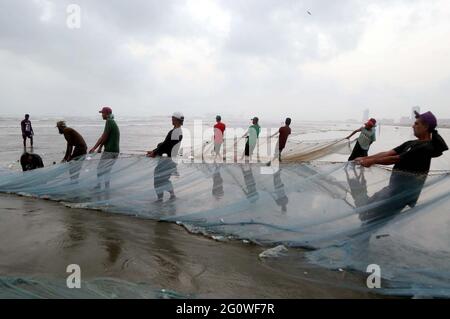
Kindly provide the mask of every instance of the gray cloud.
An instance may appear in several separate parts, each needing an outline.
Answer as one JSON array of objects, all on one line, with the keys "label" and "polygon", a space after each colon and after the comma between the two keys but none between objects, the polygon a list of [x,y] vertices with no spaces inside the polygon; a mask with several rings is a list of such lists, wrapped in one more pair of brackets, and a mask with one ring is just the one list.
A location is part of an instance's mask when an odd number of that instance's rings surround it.
[{"label": "gray cloud", "polygon": [[[416,63],[429,63],[430,68],[436,68],[421,47],[426,35],[419,33],[439,22],[438,28],[445,28],[440,37],[444,38],[446,28],[445,17],[450,11],[444,1],[408,1],[404,22],[389,29],[397,14],[402,19],[403,1],[369,1],[219,0],[201,3],[186,0],[148,1],[76,1],[82,8],[82,29],[71,30],[66,27],[66,6],[74,1],[21,1],[5,0],[0,3],[0,84],[3,89],[0,99],[0,109],[2,114],[19,114],[25,112],[61,115],[93,115],[98,105],[111,104],[119,114],[162,114],[181,107],[186,114],[200,114],[216,108],[230,114],[258,114],[274,116],[289,114],[308,119],[360,117],[361,109],[368,107],[381,117],[396,117],[408,112],[410,105],[426,104],[436,108],[443,116],[450,117],[446,107],[449,97],[447,91],[448,78],[443,72],[450,69],[450,62],[439,66],[443,73],[434,77],[425,68],[415,71],[416,76],[428,76],[427,90],[419,88],[416,81],[407,86],[408,75],[400,76],[409,65],[388,49],[378,49],[386,40],[371,27],[375,23],[386,26],[386,39],[395,34],[400,47],[417,43],[416,57],[408,60],[413,71]],[[437,38],[426,43],[442,59],[450,48]],[[396,63],[388,63],[393,59],[399,59],[399,76],[385,67],[397,68]],[[370,55],[373,50],[380,50],[376,55]]]}]

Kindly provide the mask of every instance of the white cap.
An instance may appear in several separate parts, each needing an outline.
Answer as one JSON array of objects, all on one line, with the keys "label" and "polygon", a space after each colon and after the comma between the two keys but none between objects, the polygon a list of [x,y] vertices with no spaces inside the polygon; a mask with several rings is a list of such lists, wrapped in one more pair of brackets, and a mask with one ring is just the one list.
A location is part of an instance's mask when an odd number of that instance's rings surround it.
[{"label": "white cap", "polygon": [[183,121],[184,119],[184,115],[180,112],[175,112],[172,114],[173,115],[171,116],[175,118]]}]

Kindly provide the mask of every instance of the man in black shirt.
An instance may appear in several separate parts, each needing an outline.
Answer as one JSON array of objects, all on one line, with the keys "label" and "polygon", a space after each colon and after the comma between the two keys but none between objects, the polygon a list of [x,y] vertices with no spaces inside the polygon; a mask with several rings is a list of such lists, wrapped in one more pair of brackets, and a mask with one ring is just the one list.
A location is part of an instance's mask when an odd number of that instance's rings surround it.
[{"label": "man in black shirt", "polygon": [[436,118],[430,111],[423,114],[416,113],[416,120],[413,126],[414,134],[417,138],[417,140],[408,141],[390,151],[379,153],[372,156],[359,158],[355,159],[356,163],[365,167],[369,167],[375,164],[388,165],[394,164],[394,170],[426,175],[430,168],[431,158],[440,157],[444,151],[449,150],[445,142],[436,130],[437,122]]},{"label": "man in black shirt", "polygon": [[[390,199],[386,204],[379,207],[384,209],[383,214],[399,212],[406,206],[414,207],[420,194],[430,169],[431,159],[442,155],[448,148],[445,142],[436,130],[437,124],[436,117],[430,112],[420,114],[416,112],[416,120],[413,126],[414,134],[417,138],[417,140],[408,141],[390,151],[379,153],[372,156],[355,159],[355,162],[365,167],[369,167],[375,164],[388,165],[394,164],[393,171],[390,178],[389,185],[376,194],[371,198],[371,202],[379,201]],[[363,215],[362,219],[367,220],[379,217],[380,209],[376,209],[376,214],[372,211]]]},{"label": "man in black shirt", "polygon": [[[175,174],[176,170],[176,164],[173,162],[172,157],[176,157],[178,153],[182,139],[182,131],[181,127],[184,122],[184,116],[179,112],[175,112],[172,116],[173,129],[169,131],[164,141],[158,144],[154,150],[147,153],[147,156],[154,158],[158,156],[158,163],[154,172],[154,187],[159,201],[163,201],[163,195],[164,191],[170,192],[170,199],[175,199],[175,197],[173,186],[170,180],[171,175]],[[162,156],[166,155],[166,157]]]},{"label": "man in black shirt", "polygon": [[42,159],[39,155],[25,152],[22,156],[21,155],[20,161],[23,171],[27,171],[36,169],[44,167]]},{"label": "man in black shirt", "polygon": [[172,117],[173,129],[168,132],[164,141],[158,144],[156,148],[152,151],[147,152],[147,156],[150,157],[162,156],[165,154],[169,157],[175,157],[178,153],[179,148],[182,140],[182,131],[181,127],[184,121],[184,116],[179,112],[175,112]]},{"label": "man in black shirt", "polygon": [[30,143],[32,148],[33,146],[33,136],[34,134],[30,119],[29,118],[29,114],[25,114],[25,119],[21,121],[21,128],[23,140],[23,145],[25,149],[26,145],[26,139],[29,138],[30,138]]}]

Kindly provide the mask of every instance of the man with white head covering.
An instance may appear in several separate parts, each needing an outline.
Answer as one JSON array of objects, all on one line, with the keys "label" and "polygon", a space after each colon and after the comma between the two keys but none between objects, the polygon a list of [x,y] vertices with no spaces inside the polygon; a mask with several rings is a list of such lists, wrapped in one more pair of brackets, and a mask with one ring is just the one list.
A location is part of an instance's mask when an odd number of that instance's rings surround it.
[{"label": "man with white head covering", "polygon": [[154,172],[154,185],[157,196],[157,201],[163,201],[164,190],[170,193],[170,199],[175,199],[174,189],[170,178],[176,171],[176,163],[171,159],[177,156],[183,136],[181,127],[184,122],[184,118],[183,114],[179,112],[175,112],[172,116],[172,122],[173,128],[168,133],[164,141],[158,144],[154,150],[147,152],[147,156],[153,158],[158,157],[158,162]]},{"label": "man with white head covering", "polygon": [[182,131],[181,127],[184,122],[184,115],[180,112],[175,112],[172,116],[172,123],[173,127],[168,133],[164,141],[158,144],[156,148],[152,151],[147,152],[147,156],[150,157],[163,156],[164,154],[168,157],[175,157],[178,153],[183,135],[182,136]]}]

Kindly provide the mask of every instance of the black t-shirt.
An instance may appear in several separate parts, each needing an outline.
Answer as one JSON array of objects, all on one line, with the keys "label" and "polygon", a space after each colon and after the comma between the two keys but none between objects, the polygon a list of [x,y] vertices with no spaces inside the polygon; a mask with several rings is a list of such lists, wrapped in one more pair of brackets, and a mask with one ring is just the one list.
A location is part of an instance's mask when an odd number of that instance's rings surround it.
[{"label": "black t-shirt", "polygon": [[397,147],[393,149],[400,157],[400,162],[394,165],[394,170],[399,170],[408,172],[412,173],[423,174],[427,174],[429,171],[432,157],[435,157],[435,153],[434,148],[431,141],[424,141],[415,140],[411,141],[408,141]]},{"label": "black t-shirt", "polygon": [[153,151],[158,155],[161,156],[166,153],[168,157],[172,157],[172,154],[177,156],[179,148],[179,147],[183,137],[182,134],[182,129],[180,128],[175,128],[171,130],[170,130],[167,135],[165,139],[162,143],[158,144],[157,148]]},{"label": "black t-shirt", "polygon": [[34,130],[32,130],[31,121],[27,120],[23,119],[25,120],[22,120],[21,125],[22,133],[30,133]]}]

